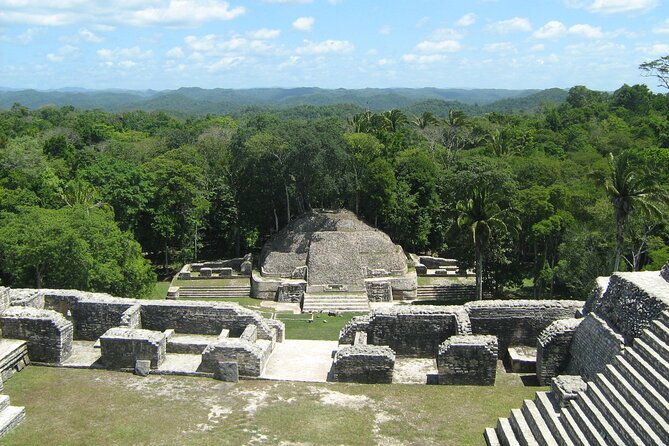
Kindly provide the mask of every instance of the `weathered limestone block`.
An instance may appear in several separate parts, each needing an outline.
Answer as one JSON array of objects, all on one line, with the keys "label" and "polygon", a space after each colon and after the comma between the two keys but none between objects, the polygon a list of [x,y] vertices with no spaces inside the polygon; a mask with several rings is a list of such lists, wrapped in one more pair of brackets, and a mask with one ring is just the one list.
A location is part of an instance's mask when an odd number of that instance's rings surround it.
[{"label": "weathered limestone block", "polygon": [[446,340],[440,347],[437,356],[437,361],[439,384],[464,385],[494,385],[496,377],[496,368],[498,355],[497,340],[495,336],[487,335],[466,335],[464,336],[453,336]]},{"label": "weathered limestone block", "polygon": [[202,362],[200,368],[202,372],[216,373],[221,362],[235,362],[238,366],[238,372],[240,376],[256,377],[260,376],[265,367],[271,353],[271,344],[267,341],[261,341],[253,343],[239,338],[228,338],[220,340],[216,344],[211,344],[206,348],[202,354]]},{"label": "weathered limestone block", "polygon": [[420,263],[415,265],[415,270],[418,276],[419,275],[427,275],[427,268],[424,264],[420,264]]},{"label": "weathered limestone block", "polygon": [[295,268],[291,274],[291,278],[294,279],[298,279],[305,280],[307,279],[308,267],[305,265],[301,266],[299,266]]},{"label": "weathered limestone block", "polygon": [[441,267],[457,267],[457,260],[453,259],[448,259],[436,257],[428,256],[420,256],[420,263],[431,269],[437,269]]},{"label": "weathered limestone block", "polygon": [[393,373],[395,361],[395,354],[393,350],[386,346],[355,344],[357,345],[343,347],[338,350],[335,356],[334,363],[334,377],[335,381],[344,382],[351,382],[375,384],[378,383],[392,383]]},{"label": "weathered limestone block", "polygon": [[172,300],[177,300],[179,299],[180,291],[180,287],[176,286],[172,287],[169,287],[168,290],[166,298]]},{"label": "weathered limestone block", "polygon": [[89,298],[82,298],[77,301],[72,303],[70,310],[73,318],[75,339],[82,340],[96,340],[102,335],[110,329],[121,325],[124,313],[131,307],[136,304],[136,300],[116,298],[103,299]]},{"label": "weathered limestone block", "polygon": [[220,277],[232,277],[233,273],[233,269],[230,267],[223,267],[218,269],[218,273]]},{"label": "weathered limestone block", "polygon": [[58,313],[50,310],[42,310],[29,307],[9,307],[0,317],[0,325],[4,338],[22,339],[27,341],[28,353],[32,361],[46,363],[60,363],[72,354],[73,325]]},{"label": "weathered limestone block", "polygon": [[298,282],[283,282],[278,290],[277,301],[282,302],[297,303],[301,303],[303,299],[306,288],[306,281],[302,281]]},{"label": "weathered limestone block", "polygon": [[529,346],[510,346],[507,351],[507,358],[513,373],[535,373],[536,371],[537,348]]},{"label": "weathered limestone block", "polygon": [[622,335],[629,344],[633,338],[641,336],[644,329],[650,326],[651,321],[659,317],[662,311],[669,309],[669,284],[655,271],[629,273],[623,272],[614,273],[610,278],[608,286],[601,300],[600,304],[592,309],[599,316],[607,321],[611,328]]},{"label": "weathered limestone block", "polygon": [[256,326],[254,325],[248,325],[240,336],[240,339],[248,341],[252,343],[255,343],[257,339],[257,333],[258,331]]},{"label": "weathered limestone block", "polygon": [[141,305],[133,305],[126,310],[122,315],[120,323],[120,326],[128,328],[141,328]]},{"label": "weathered limestone block", "polygon": [[182,268],[178,274],[178,278],[182,280],[187,280],[191,278],[191,264],[187,264],[182,267]]},{"label": "weathered limestone block", "polygon": [[608,287],[610,277],[598,277],[595,282],[595,284],[588,297],[584,306],[583,311],[584,314],[588,314],[601,306],[604,294]]},{"label": "weathered limestone block", "polygon": [[669,282],[669,260],[662,269],[660,273],[661,277],[662,277],[666,280],[665,281]]},{"label": "weathered limestone block", "polygon": [[339,344],[353,344],[355,336],[359,332],[363,332],[367,333],[372,318],[368,315],[363,316],[356,316],[352,318],[346,324],[340,331],[339,338]]},{"label": "weathered limestone block", "polygon": [[207,278],[212,276],[212,268],[206,267],[202,267],[200,270],[200,277],[202,277]]},{"label": "weathered limestone block", "polygon": [[390,281],[381,279],[367,279],[365,283],[367,295],[369,300],[373,302],[390,302],[393,300],[393,296],[392,289]]},{"label": "weathered limestone block", "polygon": [[550,383],[552,392],[555,396],[558,402],[561,407],[566,407],[568,401],[577,398],[578,393],[587,390],[587,385],[581,376],[575,375],[561,375],[551,379]]},{"label": "weathered limestone block", "polygon": [[251,279],[251,295],[256,298],[264,300],[276,300],[277,296],[277,292],[284,280],[276,278],[270,278],[261,276],[258,272],[252,270]]},{"label": "weathered limestone block", "polygon": [[555,321],[544,330],[541,333],[538,338],[536,365],[536,372],[539,383],[544,386],[550,384],[552,378],[561,374],[566,370],[571,357],[570,352],[570,348],[575,331],[583,319],[578,319],[573,318]]},{"label": "weathered limestone block", "polygon": [[221,381],[228,382],[233,382],[235,383],[239,381],[239,373],[238,366],[237,362],[219,362],[217,367],[214,373],[214,378]]},{"label": "weathered limestone block", "polygon": [[151,361],[149,360],[137,360],[135,363],[134,372],[136,375],[144,377],[148,376],[150,374],[151,366]]},{"label": "weathered limestone block", "polygon": [[624,347],[624,338],[617,333],[602,319],[594,313],[589,313],[575,330],[570,349],[571,358],[566,373],[573,375],[579,375],[586,379],[593,379],[597,373],[602,372],[607,364],[613,361],[616,355],[620,353]]},{"label": "weathered limestone block", "polygon": [[464,305],[469,315],[473,334],[488,334],[497,336],[499,344],[499,351],[504,355],[510,345],[522,345],[535,346],[537,337],[543,330],[555,320],[573,318],[576,312],[582,308],[584,302],[569,300],[493,300],[470,302]]},{"label": "weathered limestone block", "polygon": [[166,338],[164,333],[150,330],[125,328],[121,327],[115,327],[110,329],[100,337],[101,353],[101,361],[109,368],[134,368],[138,360],[149,360],[152,368],[156,368],[164,361],[166,352]]},{"label": "weathered limestone block", "polygon": [[277,319],[266,319],[264,322],[276,333],[275,340],[277,342],[283,342],[285,339],[285,324],[281,321]]},{"label": "weathered limestone block", "polygon": [[355,333],[355,335],[353,345],[367,345],[367,335],[364,331],[359,331]]},{"label": "weathered limestone block", "polygon": [[18,306],[31,307],[39,309],[44,309],[45,303],[44,293],[40,290],[34,289],[10,289],[10,298],[11,306]]},{"label": "weathered limestone block", "polygon": [[393,295],[393,300],[415,299],[417,295],[417,274],[415,270],[413,270],[399,276],[389,277],[385,278],[390,281]]},{"label": "weathered limestone block", "polygon": [[240,266],[240,275],[251,275],[252,271],[252,262],[250,261],[243,261]]},{"label": "weathered limestone block", "polygon": [[10,305],[10,288],[0,286],[0,313],[7,309]]}]

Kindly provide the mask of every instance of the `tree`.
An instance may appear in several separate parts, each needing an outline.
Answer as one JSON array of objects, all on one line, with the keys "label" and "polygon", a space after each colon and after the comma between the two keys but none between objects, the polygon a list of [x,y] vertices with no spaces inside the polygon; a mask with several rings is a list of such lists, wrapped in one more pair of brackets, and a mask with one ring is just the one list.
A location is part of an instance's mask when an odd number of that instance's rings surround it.
[{"label": "tree", "polygon": [[425,111],[414,119],[413,124],[422,130],[428,127],[437,123],[438,121],[436,117],[429,111]]},{"label": "tree", "polygon": [[628,153],[624,152],[616,157],[609,153],[609,174],[605,181],[604,186],[614,211],[616,227],[616,246],[613,269],[614,272],[619,270],[620,262],[624,247],[625,235],[625,229],[629,216],[634,210],[638,210],[644,214],[651,216],[659,216],[663,214],[658,206],[662,203],[669,203],[669,195],[655,183],[650,176],[641,174],[631,161]]},{"label": "tree", "polygon": [[366,175],[366,171],[371,162],[380,156],[383,146],[374,135],[362,133],[344,134],[344,138],[346,142],[345,149],[350,158],[350,165],[352,170],[354,182],[355,208],[356,215],[359,215],[360,201],[360,194],[362,187],[362,182]]},{"label": "tree", "polygon": [[382,114],[386,121],[388,130],[393,133],[398,131],[403,124],[407,123],[407,118],[405,114],[401,110],[397,109],[393,109]]},{"label": "tree", "polygon": [[669,89],[669,55],[667,55],[657,59],[640,64],[639,69],[643,72],[642,75],[649,77],[656,77],[660,82],[659,86],[664,88]]},{"label": "tree", "polygon": [[487,187],[483,187],[477,186],[472,189],[470,199],[459,201],[456,206],[458,213],[457,222],[459,227],[463,228],[467,227],[471,232],[473,242],[476,256],[476,300],[482,300],[483,262],[484,256],[490,240],[495,230],[499,230],[504,232],[508,231],[508,227],[503,218],[503,212],[495,202],[493,197],[489,192]]}]

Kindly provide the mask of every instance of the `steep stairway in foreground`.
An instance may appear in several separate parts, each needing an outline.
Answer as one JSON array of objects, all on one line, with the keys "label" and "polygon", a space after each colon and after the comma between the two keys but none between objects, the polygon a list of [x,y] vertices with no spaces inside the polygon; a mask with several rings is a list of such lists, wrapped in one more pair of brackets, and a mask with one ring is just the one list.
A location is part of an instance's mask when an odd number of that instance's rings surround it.
[{"label": "steep stairway in foreground", "polygon": [[496,428],[487,428],[484,434],[488,446],[501,445],[660,445],[669,444],[669,311],[664,311],[659,318],[653,321],[640,337],[635,338],[631,347],[627,347],[593,381],[587,382],[587,390],[578,393],[575,399],[570,400],[561,408],[550,392],[538,392],[534,400],[525,400],[521,409],[513,409],[510,418],[499,418]]},{"label": "steep stairway in foreground", "polygon": [[474,299],[476,295],[476,289],[475,285],[451,284],[453,285],[420,285],[417,289],[417,299],[424,300],[438,300],[461,299]]},{"label": "steep stairway in foreground", "polygon": [[[25,408],[23,407],[11,406],[9,395],[0,395],[0,438],[5,435],[11,430],[20,424],[25,418]],[[2,385],[0,382],[0,390],[2,390]]]},{"label": "steep stairway in foreground", "polygon": [[365,292],[360,293],[342,292],[327,292],[329,293],[310,294],[305,292],[302,304],[302,312],[307,313],[326,312],[330,311],[337,312],[355,312],[366,313],[370,311],[370,306],[368,297]]}]

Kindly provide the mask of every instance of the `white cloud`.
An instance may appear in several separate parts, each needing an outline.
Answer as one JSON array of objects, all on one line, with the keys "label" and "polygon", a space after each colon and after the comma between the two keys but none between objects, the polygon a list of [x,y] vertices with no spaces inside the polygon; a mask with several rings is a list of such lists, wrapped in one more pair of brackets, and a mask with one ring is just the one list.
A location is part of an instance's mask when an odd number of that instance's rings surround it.
[{"label": "white cloud", "polygon": [[143,51],[138,45],[133,47],[109,49],[107,48],[101,48],[96,53],[100,59],[102,59],[102,64],[107,67],[117,67],[123,69],[130,69],[136,67],[140,63],[153,56],[153,52],[151,50]]},{"label": "white cloud", "polygon": [[281,35],[281,31],[277,29],[262,28],[257,30],[247,33],[248,36],[253,39],[265,40],[269,40],[277,38]]},{"label": "white cloud", "polygon": [[25,45],[31,43],[36,35],[40,32],[40,30],[35,28],[30,28],[25,31],[17,36],[17,39],[19,43]]},{"label": "white cloud", "polygon": [[342,0],[328,0],[328,3],[331,5],[335,6],[342,3],[344,1]]},{"label": "white cloud", "polygon": [[296,30],[305,32],[310,31],[314,24],[316,20],[312,17],[300,17],[292,23],[292,27]]},{"label": "white cloud", "polygon": [[537,30],[533,35],[535,38],[542,39],[556,39],[560,37],[565,34],[567,30],[564,24],[558,21],[553,20],[548,22]]},{"label": "white cloud", "polygon": [[416,22],[415,27],[417,28],[421,28],[429,22],[430,18],[431,17],[424,16]]},{"label": "white cloud", "polygon": [[423,41],[416,45],[415,49],[420,52],[433,54],[434,53],[457,52],[463,47],[457,40],[444,40],[442,41]]},{"label": "white cloud", "polygon": [[338,40],[327,40],[320,42],[315,42],[305,41],[305,44],[294,51],[298,54],[309,55],[333,53],[338,54],[343,54],[352,52],[355,48],[351,42]]},{"label": "white cloud", "polygon": [[73,0],[0,0],[0,23],[48,26],[62,26],[80,23],[103,32],[101,27],[113,24],[136,26],[165,25],[193,25],[207,21],[222,20],[231,20],[247,12],[243,6],[231,7],[227,1],[215,0],[111,0],[101,1]]},{"label": "white cloud", "polygon": [[102,41],[102,38],[97,35],[93,32],[85,28],[83,28],[79,30],[79,36],[84,40],[88,42],[94,43],[98,43]]},{"label": "white cloud", "polygon": [[377,63],[378,66],[385,66],[392,65],[396,63],[396,61],[392,59],[383,58],[377,61]]},{"label": "white cloud", "polygon": [[630,13],[640,13],[650,11],[659,5],[660,1],[658,0],[565,0],[565,2],[569,7],[587,10],[591,12],[605,14]]},{"label": "white cloud", "polygon": [[313,0],[263,0],[263,2],[273,4],[309,4],[313,2]]},{"label": "white cloud", "polygon": [[602,32],[601,27],[595,27],[588,24],[578,24],[571,26],[568,30],[570,34],[579,35],[587,38],[598,39],[604,37],[604,33]]},{"label": "white cloud", "polygon": [[661,56],[669,54],[669,44],[663,43],[658,43],[647,46],[643,46],[636,48],[640,51],[646,54],[653,56]]},{"label": "white cloud", "polygon": [[184,41],[187,47],[191,50],[210,57],[236,56],[251,53],[266,53],[276,48],[265,40],[257,39],[249,39],[239,35],[235,35],[229,38],[214,34],[210,34],[200,37],[190,35],[185,37]]},{"label": "white cloud", "polygon": [[185,57],[185,55],[182,48],[178,46],[174,47],[167,51],[166,56],[170,58],[177,59],[179,59]]},{"label": "white cloud", "polygon": [[535,52],[539,52],[544,50],[545,48],[544,44],[535,44],[537,45],[533,45],[530,49],[530,51]]},{"label": "white cloud", "polygon": [[528,19],[519,17],[515,17],[510,19],[496,22],[488,26],[487,29],[492,32],[500,34],[506,34],[516,32],[529,32],[532,28],[530,23]]},{"label": "white cloud", "polygon": [[378,30],[379,34],[384,35],[390,35],[392,32],[392,27],[388,25],[385,25]]},{"label": "white cloud", "polygon": [[61,47],[54,53],[48,53],[46,57],[49,61],[57,63],[61,62],[67,57],[75,55],[79,52],[79,48],[71,45],[65,45]]},{"label": "white cloud", "polygon": [[214,63],[209,65],[206,67],[209,72],[216,72],[229,69],[239,64],[245,60],[245,58],[241,56],[227,56],[220,59]]},{"label": "white cloud", "polygon": [[662,24],[658,26],[653,29],[653,32],[659,34],[669,34],[669,19],[666,19]]},{"label": "white cloud", "polygon": [[450,28],[439,28],[434,31],[430,36],[430,40],[459,40],[463,37],[462,33],[457,30]]},{"label": "white cloud", "polygon": [[443,61],[447,58],[444,55],[440,54],[422,55],[418,55],[410,53],[402,56],[402,61],[409,63],[414,63],[420,65],[427,65]]},{"label": "white cloud", "polygon": [[502,53],[513,53],[517,52],[515,46],[510,42],[498,42],[494,43],[488,44],[483,47],[483,50],[487,52]]},{"label": "white cloud", "polygon": [[470,13],[463,15],[456,23],[457,26],[463,27],[467,27],[473,25],[476,21],[476,15],[472,13]]}]

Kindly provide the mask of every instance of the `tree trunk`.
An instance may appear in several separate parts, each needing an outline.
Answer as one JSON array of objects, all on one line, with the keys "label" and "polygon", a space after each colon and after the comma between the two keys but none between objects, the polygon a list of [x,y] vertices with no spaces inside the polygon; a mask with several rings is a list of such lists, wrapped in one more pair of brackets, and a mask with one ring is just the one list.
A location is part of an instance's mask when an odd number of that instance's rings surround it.
[{"label": "tree trunk", "polygon": [[482,300],[482,289],[483,285],[482,283],[483,261],[483,255],[482,250],[478,249],[476,255],[476,300]]},{"label": "tree trunk", "polygon": [[39,265],[35,267],[36,288],[41,289],[42,285],[42,276]]},{"label": "tree trunk", "polygon": [[273,211],[275,223],[275,232],[279,232],[279,225],[278,216],[276,211],[276,207],[273,207]]},{"label": "tree trunk", "polygon": [[285,184],[284,187],[285,191],[286,203],[286,213],[287,219],[286,224],[290,222],[291,218],[290,203],[289,193],[287,184]]},{"label": "tree trunk", "polygon": [[164,251],[165,257],[165,265],[164,265],[166,270],[167,270],[169,262],[168,251],[168,246],[166,242],[165,244],[165,249],[164,247],[165,253]]},{"label": "tree trunk", "polygon": [[616,220],[616,247],[613,272],[619,271],[620,262],[622,255],[623,248],[624,242],[624,235],[623,231],[624,227],[624,221],[622,217],[618,216]]}]

